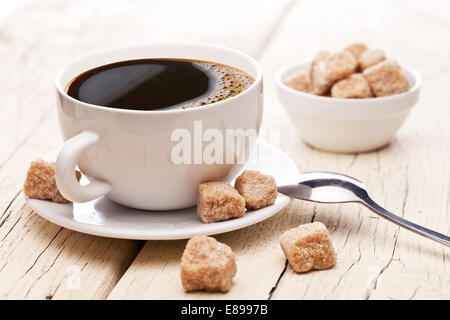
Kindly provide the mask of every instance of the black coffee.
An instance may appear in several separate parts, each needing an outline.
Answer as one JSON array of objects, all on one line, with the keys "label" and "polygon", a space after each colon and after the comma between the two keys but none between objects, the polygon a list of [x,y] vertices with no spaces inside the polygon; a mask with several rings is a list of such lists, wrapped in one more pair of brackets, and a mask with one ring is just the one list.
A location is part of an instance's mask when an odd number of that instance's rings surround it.
[{"label": "black coffee", "polygon": [[254,82],[253,78],[244,72],[236,68],[213,62],[194,60],[168,59],[142,59],[114,63],[102,66],[86,71],[75,78],[68,86],[67,92],[71,97],[87,103],[114,108],[140,110],[159,110],[202,106],[226,99],[244,91]]}]

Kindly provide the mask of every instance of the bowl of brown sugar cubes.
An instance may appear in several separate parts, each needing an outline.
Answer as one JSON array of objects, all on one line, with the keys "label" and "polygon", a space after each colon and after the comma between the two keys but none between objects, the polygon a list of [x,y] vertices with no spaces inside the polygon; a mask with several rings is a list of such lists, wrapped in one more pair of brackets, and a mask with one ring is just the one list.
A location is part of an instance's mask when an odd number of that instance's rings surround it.
[{"label": "bowl of brown sugar cubes", "polygon": [[337,52],[319,51],[310,62],[296,63],[283,68],[276,75],[276,81],[278,96],[300,136],[307,144],[319,149],[332,152],[349,153],[371,151],[387,145],[394,137],[418,99],[421,82],[421,77],[416,71],[386,56],[382,49],[368,47],[362,43],[354,43]]}]

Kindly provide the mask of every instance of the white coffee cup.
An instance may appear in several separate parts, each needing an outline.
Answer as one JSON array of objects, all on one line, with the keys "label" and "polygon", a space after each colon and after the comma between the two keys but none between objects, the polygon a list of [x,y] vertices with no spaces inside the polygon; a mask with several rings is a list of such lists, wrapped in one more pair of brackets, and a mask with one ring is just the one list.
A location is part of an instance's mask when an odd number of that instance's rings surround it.
[{"label": "white coffee cup", "polygon": [[[185,129],[193,136],[199,134],[194,127],[201,124],[203,132],[211,127],[225,136],[228,129],[252,130],[258,134],[261,122],[263,109],[262,72],[258,63],[251,57],[236,50],[216,45],[192,43],[176,44],[159,44],[131,46],[101,50],[74,60],[62,67],[56,78],[59,124],[65,143],[58,155],[56,166],[56,180],[59,190],[64,197],[73,202],[87,202],[102,196],[106,196],[113,201],[129,207],[146,210],[172,210],[195,206],[197,198],[197,187],[201,182],[213,180],[230,180],[241,170],[256,142],[249,139],[246,153],[240,163],[218,164],[220,163],[178,164],[174,163],[171,154],[176,143],[170,138],[175,129]],[[71,97],[66,93],[67,85],[78,75],[93,68],[115,62],[147,58],[173,58],[212,61],[235,67],[251,75],[256,80],[249,88],[237,95],[213,104],[201,107],[186,109],[151,111],[141,111],[103,107],[82,102]],[[87,185],[81,186],[74,175],[76,164],[91,182]]]}]

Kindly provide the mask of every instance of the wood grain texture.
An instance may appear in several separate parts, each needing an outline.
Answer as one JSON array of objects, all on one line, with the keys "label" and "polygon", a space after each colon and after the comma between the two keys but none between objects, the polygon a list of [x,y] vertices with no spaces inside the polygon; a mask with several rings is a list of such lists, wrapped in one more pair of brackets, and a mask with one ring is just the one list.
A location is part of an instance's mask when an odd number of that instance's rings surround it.
[{"label": "wood grain texture", "polygon": [[[226,8],[221,5],[212,6],[208,0],[189,3],[182,1],[110,1],[106,7],[104,1],[37,1],[16,12],[6,19],[0,29],[0,57],[8,63],[1,66],[0,91],[2,98],[0,124],[0,185],[0,298],[93,298],[100,299],[106,297],[142,247],[143,242],[101,238],[70,231],[43,220],[29,209],[21,192],[22,185],[29,162],[56,150],[61,144],[55,112],[54,77],[58,68],[71,58],[106,46],[163,40],[198,41],[216,42],[238,48],[254,55],[259,55],[286,2],[273,5],[266,1],[261,3],[256,15],[248,16],[252,4],[232,0]],[[237,6],[244,8],[240,14],[234,14]]]},{"label": "wood grain texture", "polygon": [[[326,170],[346,173],[363,181],[375,199],[382,205],[405,218],[449,235],[450,130],[445,124],[450,118],[450,113],[444,104],[449,97],[444,88],[449,75],[449,22],[434,18],[431,8],[442,10],[444,6],[429,6],[427,13],[405,2],[400,3],[385,1],[370,2],[332,1],[323,2],[303,1],[298,4],[284,21],[273,41],[261,58],[266,78],[271,79],[278,68],[288,62],[311,59],[315,51],[323,49],[336,50],[354,41],[364,41],[370,46],[383,48],[390,57],[418,69],[424,78],[421,99],[395,140],[388,146],[376,152],[352,155],[335,155],[312,149],[301,142],[285,112],[281,109],[272,86],[266,86],[266,113],[264,126],[279,129],[283,136],[280,140],[280,147],[293,157],[304,171]],[[406,299],[413,298],[450,298],[448,255],[449,249],[397,227],[379,218],[363,207],[356,205],[319,205],[305,204],[306,212],[313,212],[313,220],[324,222],[332,232],[332,238],[338,254],[338,263],[333,269],[300,275],[287,268],[272,296],[273,299],[308,298]],[[289,42],[295,36],[297,41]]]},{"label": "wood grain texture", "polygon": [[[425,13],[412,6],[382,2],[328,2],[300,1],[290,8],[260,59],[264,70],[265,84],[265,112],[261,136],[266,140],[280,147],[294,159],[303,171],[327,170],[347,173],[365,182],[374,198],[391,210],[409,219],[448,234],[449,230],[449,194],[450,132],[446,124],[450,114],[444,103],[449,95],[442,94],[448,74],[448,23],[435,20],[429,11]],[[448,249],[399,228],[376,216],[366,209],[356,204],[332,205],[316,205],[296,200],[283,212],[261,224],[215,237],[231,246],[237,255],[238,272],[235,284],[228,294],[195,293],[183,294],[179,279],[179,263],[185,241],[169,242],[148,242],[108,298],[146,298],[207,299],[211,298],[238,299],[312,299],[335,298],[370,299],[449,298]],[[292,61],[307,61],[320,49],[337,50],[354,41],[363,41],[372,46],[384,48],[390,56],[419,70],[425,79],[421,100],[394,142],[377,152],[351,155],[340,155],[323,152],[305,145],[299,138],[278,100],[274,89],[273,78],[277,69]],[[288,267],[278,244],[279,237],[285,230],[310,221],[323,221],[329,228],[338,257],[338,264],[330,270],[296,274]],[[415,51],[412,55],[410,48],[398,45],[399,38],[410,42]],[[417,48],[416,36],[427,44]]]},{"label": "wood grain texture", "polygon": [[82,234],[62,228],[41,218],[27,206],[21,188],[30,157],[36,157],[49,152],[57,145],[54,140],[54,124],[56,119],[49,117],[12,157],[3,167],[0,173],[2,185],[10,185],[17,192],[7,204],[0,217],[0,298],[13,299],[53,299],[74,298],[97,299],[104,298],[125,271],[135,257],[142,246],[143,242],[100,238]]},{"label": "wood grain texture", "polygon": [[[182,290],[179,275],[179,263],[186,241],[152,241],[142,242],[101,238],[70,231],[43,220],[26,205],[21,189],[26,170],[30,161],[56,150],[61,145],[55,113],[53,79],[58,67],[71,58],[105,46],[163,40],[205,41],[231,46],[259,58],[264,70],[265,110],[261,135],[263,139],[279,147],[294,159],[302,171],[324,170],[342,172],[356,177],[365,183],[376,201],[406,218],[446,234],[450,234],[450,112],[448,108],[450,73],[450,18],[442,12],[449,12],[449,3],[445,1],[319,1],[227,1],[227,6],[218,1],[108,1],[108,7],[101,1],[46,1],[35,1],[11,15],[0,25],[0,54],[3,62],[0,74],[0,235],[0,298],[10,298],[179,299],[314,299],[318,298],[391,299],[450,298],[449,249],[387,223],[359,205],[318,205],[295,200],[284,211],[269,219],[251,227],[217,236],[218,240],[230,245],[237,255],[238,273],[233,287],[228,294],[198,293],[185,294]],[[278,68],[296,60],[308,60],[320,49],[337,50],[354,41],[363,41],[371,46],[383,48],[389,56],[418,70],[424,80],[420,100],[395,140],[388,146],[376,152],[346,155],[332,154],[313,149],[302,142],[276,96],[272,79]],[[322,221],[329,228],[338,257],[337,265],[330,270],[296,274],[287,265],[278,243],[279,237],[285,230],[310,221]]]}]

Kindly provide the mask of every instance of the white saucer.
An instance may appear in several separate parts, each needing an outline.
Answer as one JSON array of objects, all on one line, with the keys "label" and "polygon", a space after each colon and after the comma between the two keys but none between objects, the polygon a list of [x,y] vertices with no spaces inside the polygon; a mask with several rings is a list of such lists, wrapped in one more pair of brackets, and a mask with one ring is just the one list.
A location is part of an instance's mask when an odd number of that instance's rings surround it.
[{"label": "white saucer", "polygon": [[[274,205],[259,210],[249,211],[241,218],[233,219],[226,221],[207,224],[202,223],[197,215],[196,207],[174,211],[158,212],[137,210],[119,205],[104,197],[86,203],[60,204],[41,200],[27,199],[28,203],[34,211],[44,218],[60,226],[76,231],[99,236],[128,239],[155,240],[184,239],[200,234],[209,235],[231,231],[255,224],[276,214],[289,204],[290,198],[279,193]],[[258,140],[258,144],[253,155],[246,166],[246,169],[258,170],[271,175],[276,179],[282,176],[298,173],[298,169],[295,163],[285,154],[279,150]],[[51,155],[44,160],[51,161],[56,160],[56,155]]]}]

